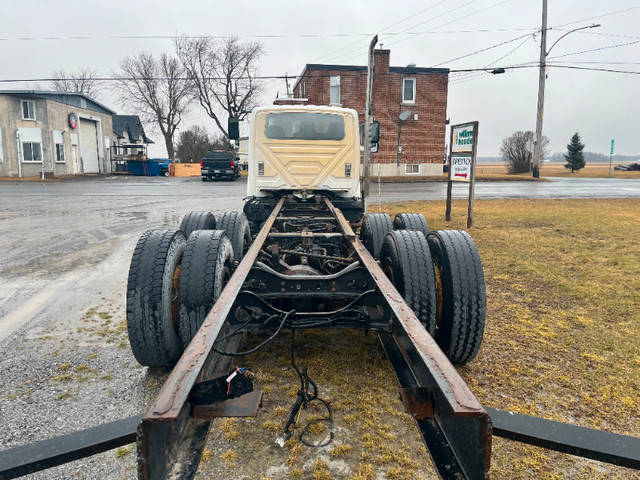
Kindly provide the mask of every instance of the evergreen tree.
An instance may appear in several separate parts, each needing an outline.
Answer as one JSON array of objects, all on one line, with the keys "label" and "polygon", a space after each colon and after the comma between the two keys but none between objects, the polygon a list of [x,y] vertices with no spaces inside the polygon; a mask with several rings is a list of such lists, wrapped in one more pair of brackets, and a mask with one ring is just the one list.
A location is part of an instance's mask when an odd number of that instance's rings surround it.
[{"label": "evergreen tree", "polygon": [[567,162],[565,165],[565,168],[570,169],[572,173],[585,167],[586,163],[583,152],[585,145],[581,143],[581,139],[577,131],[572,137],[570,142],[567,146],[567,152],[564,156]]}]

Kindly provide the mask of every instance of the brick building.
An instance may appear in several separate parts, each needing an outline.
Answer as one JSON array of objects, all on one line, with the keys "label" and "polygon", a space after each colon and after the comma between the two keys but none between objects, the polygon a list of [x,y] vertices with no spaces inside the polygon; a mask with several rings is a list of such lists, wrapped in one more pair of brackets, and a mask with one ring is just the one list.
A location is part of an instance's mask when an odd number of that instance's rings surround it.
[{"label": "brick building", "polygon": [[[445,131],[449,69],[422,68],[411,64],[405,67],[390,67],[390,50],[377,49],[374,56],[374,90],[372,106],[373,115],[380,123],[380,141],[378,153],[373,154],[371,174],[375,176],[418,175],[442,175],[445,150]],[[364,123],[367,66],[307,64],[293,87],[293,98],[277,98],[275,104],[287,104],[334,105],[354,109],[359,113],[360,123]],[[403,115],[404,120],[399,120],[402,112],[410,112]]]}]

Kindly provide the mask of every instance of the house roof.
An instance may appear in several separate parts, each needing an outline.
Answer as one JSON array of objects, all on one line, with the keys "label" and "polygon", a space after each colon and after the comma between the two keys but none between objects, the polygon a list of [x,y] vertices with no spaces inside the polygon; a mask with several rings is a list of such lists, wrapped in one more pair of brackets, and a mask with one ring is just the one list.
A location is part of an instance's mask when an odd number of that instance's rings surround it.
[{"label": "house roof", "polygon": [[79,92],[64,92],[52,91],[30,90],[0,90],[0,94],[15,96],[44,99],[64,104],[75,107],[94,111],[105,114],[112,115],[116,112],[107,107],[88,96]]},{"label": "house roof", "polygon": [[155,143],[146,136],[142,125],[139,116],[135,115],[112,115],[113,131],[120,138],[124,138],[124,131],[127,131],[131,140],[137,142],[141,140],[144,144]]},{"label": "house roof", "polygon": [[[306,73],[311,70],[322,71],[334,71],[357,72],[367,72],[367,66],[345,65],[319,64],[307,64],[302,71],[293,87],[293,91],[297,86]],[[449,74],[450,70],[447,68],[433,68],[412,66],[402,67],[397,67],[389,66],[389,73],[416,74]]]}]

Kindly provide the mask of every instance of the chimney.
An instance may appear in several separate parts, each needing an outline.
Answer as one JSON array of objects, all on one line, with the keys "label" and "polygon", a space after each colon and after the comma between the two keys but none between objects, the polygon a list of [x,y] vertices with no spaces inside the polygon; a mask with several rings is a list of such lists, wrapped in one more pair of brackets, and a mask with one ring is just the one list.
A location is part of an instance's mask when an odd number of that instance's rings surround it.
[{"label": "chimney", "polygon": [[374,49],[374,55],[375,73],[384,74],[389,73],[390,57],[390,50],[386,49]]}]

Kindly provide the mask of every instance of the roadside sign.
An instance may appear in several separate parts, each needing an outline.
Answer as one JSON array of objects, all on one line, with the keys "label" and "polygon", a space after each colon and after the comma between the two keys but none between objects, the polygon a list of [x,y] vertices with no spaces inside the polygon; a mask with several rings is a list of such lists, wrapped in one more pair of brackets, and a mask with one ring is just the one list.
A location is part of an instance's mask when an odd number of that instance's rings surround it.
[{"label": "roadside sign", "polygon": [[447,196],[445,220],[451,222],[453,181],[466,182],[469,184],[469,198],[468,207],[467,228],[473,227],[473,213],[474,201],[476,160],[478,136],[478,121],[461,124],[452,125],[450,133],[449,174],[447,188]]},{"label": "roadside sign", "polygon": [[451,152],[473,152],[474,132],[474,123],[458,125],[452,127],[452,145]]},{"label": "roadside sign", "polygon": [[611,142],[611,155],[613,155],[614,151],[614,139],[612,139]]},{"label": "roadside sign", "polygon": [[451,180],[454,181],[471,182],[471,169],[472,157],[469,155],[452,155],[451,160]]}]

